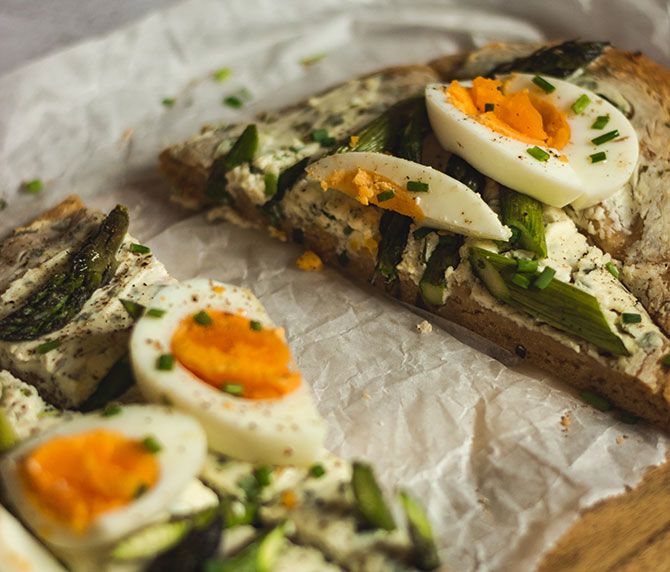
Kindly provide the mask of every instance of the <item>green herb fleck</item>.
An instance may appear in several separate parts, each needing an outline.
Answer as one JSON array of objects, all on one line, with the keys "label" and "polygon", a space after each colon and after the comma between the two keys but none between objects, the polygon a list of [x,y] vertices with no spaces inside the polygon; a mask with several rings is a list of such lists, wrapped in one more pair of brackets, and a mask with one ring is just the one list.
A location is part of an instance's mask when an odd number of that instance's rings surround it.
[{"label": "green herb fleck", "polygon": [[172,108],[175,104],[176,100],[175,98],[163,98],[161,102],[164,106],[168,108]]},{"label": "green herb fleck", "polygon": [[408,191],[417,192],[429,192],[429,184],[418,181],[408,181],[406,187]]},{"label": "green herb fleck", "polygon": [[270,197],[274,196],[277,192],[278,184],[278,178],[276,174],[272,173],[266,173],[264,176],[264,184],[265,186],[264,193],[266,197]]},{"label": "green herb fleck", "polygon": [[149,247],[135,243],[134,243],[130,245],[130,247],[131,251],[135,253],[146,254],[151,252],[151,250]]},{"label": "green herb fleck", "polygon": [[161,309],[155,308],[150,308],[146,313],[147,316],[155,318],[160,318],[165,315],[166,311]]},{"label": "green herb fleck", "polygon": [[598,116],[594,122],[591,127],[593,129],[597,129],[599,130],[604,128],[608,123],[610,119],[611,118],[607,115],[603,116]]},{"label": "green herb fleck", "polygon": [[311,140],[319,143],[324,146],[333,146],[336,142],[335,138],[328,135],[328,131],[324,128],[320,128],[312,131],[310,135]]},{"label": "green herb fleck", "polygon": [[618,130],[616,129],[595,138],[590,141],[596,145],[600,145],[608,142],[616,138],[620,135]]},{"label": "green herb fleck", "polygon": [[599,153],[592,154],[589,156],[592,164],[604,161],[607,159],[606,153],[604,152],[597,152]]},{"label": "green herb fleck", "polygon": [[158,440],[153,436],[147,436],[142,440],[143,445],[146,449],[148,451],[155,454],[160,452],[162,450],[162,446]]},{"label": "green herb fleck", "polygon": [[232,70],[227,67],[223,67],[225,68],[221,68],[213,73],[213,79],[218,82],[223,82],[227,80],[232,74]]},{"label": "green herb fleck", "polygon": [[234,109],[239,109],[243,107],[243,101],[239,97],[232,95],[226,96],[223,100],[223,104]]},{"label": "green herb fleck", "polygon": [[197,313],[193,316],[193,320],[198,324],[203,326],[207,326],[213,323],[212,319],[207,312],[203,310]]},{"label": "green herb fleck", "polygon": [[572,109],[575,114],[581,114],[586,108],[590,103],[590,99],[586,94],[582,94],[571,106]]},{"label": "green herb fleck", "polygon": [[393,190],[388,190],[377,194],[376,196],[377,202],[384,202],[391,199],[395,197]]},{"label": "green herb fleck", "polygon": [[537,75],[532,78],[533,83],[539,87],[544,91],[549,94],[555,91],[556,87],[545,79],[538,75]]},{"label": "green herb fleck", "polygon": [[312,465],[309,469],[309,475],[314,478],[320,478],[324,476],[326,472],[325,468],[320,464],[316,464]]},{"label": "green herb fleck", "polygon": [[144,306],[132,300],[128,299],[119,299],[128,314],[132,319],[136,320],[140,318],[145,308]]},{"label": "green herb fleck", "polygon": [[242,384],[232,383],[224,383],[221,389],[223,392],[238,396],[242,395],[244,388]]},{"label": "green herb fleck", "polygon": [[619,273],[617,269],[612,262],[607,262],[605,266],[605,267],[615,278],[619,278]]},{"label": "green herb fleck", "polygon": [[47,353],[52,350],[57,348],[61,345],[59,340],[51,340],[53,341],[46,342],[42,344],[37,347],[37,351],[39,354],[43,354]]},{"label": "green herb fleck", "polygon": [[117,403],[108,404],[102,411],[101,414],[104,417],[109,417],[114,416],[122,412],[122,406]]},{"label": "green herb fleck", "polygon": [[495,104],[491,103],[486,103],[485,106],[485,112],[489,112],[494,111],[495,107]]},{"label": "green herb fleck", "polygon": [[302,66],[308,67],[313,65],[325,58],[327,54],[325,52],[321,52],[301,59],[300,62]]},{"label": "green herb fleck", "polygon": [[527,149],[527,153],[531,155],[534,158],[539,161],[546,161],[550,158],[550,154],[544,150],[537,146]]},{"label": "green herb fleck", "polygon": [[260,321],[251,320],[250,323],[250,328],[253,330],[257,331],[261,331],[263,328],[263,327]]},{"label": "green herb fleck", "polygon": [[42,191],[44,187],[44,182],[40,179],[35,179],[23,182],[22,187],[25,192],[32,194],[36,194]]},{"label": "green herb fleck", "polygon": [[144,495],[147,491],[148,487],[145,483],[141,483],[137,488],[134,494],[134,498],[137,499]]},{"label": "green herb fleck", "polygon": [[157,358],[156,365],[156,369],[164,371],[169,371],[173,369],[174,365],[174,356],[170,354],[162,354]]},{"label": "green herb fleck", "polygon": [[608,400],[596,393],[589,390],[583,390],[578,394],[582,400],[596,409],[604,412],[612,410],[612,404]]},{"label": "green herb fleck", "polygon": [[622,313],[621,315],[622,323],[627,324],[639,323],[642,321],[642,317],[640,314],[636,313]]},{"label": "green herb fleck", "polygon": [[537,271],[538,267],[538,260],[521,259],[517,259],[517,270],[522,273],[533,273]]},{"label": "green herb fleck", "polygon": [[548,286],[553,279],[556,272],[553,268],[549,267],[545,267],[538,277],[534,280],[533,285],[536,289],[542,290]]},{"label": "green herb fleck", "polygon": [[272,471],[271,467],[267,465],[262,465],[254,469],[254,475],[258,484],[262,487],[268,486],[271,483]]},{"label": "green herb fleck", "polygon": [[516,273],[512,276],[511,280],[514,284],[522,288],[527,289],[530,285],[530,279],[522,274]]}]

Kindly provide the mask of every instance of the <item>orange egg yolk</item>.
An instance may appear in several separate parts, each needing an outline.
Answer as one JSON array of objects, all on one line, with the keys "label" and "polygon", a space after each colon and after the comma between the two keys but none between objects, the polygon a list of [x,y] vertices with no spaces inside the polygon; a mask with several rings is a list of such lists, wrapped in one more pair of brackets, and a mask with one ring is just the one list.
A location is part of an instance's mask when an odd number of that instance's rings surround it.
[{"label": "orange egg yolk", "polygon": [[[364,205],[373,204],[386,209],[391,210],[410,217],[417,221],[421,221],[424,217],[424,213],[407,191],[395,182],[375,172],[361,168],[349,171],[333,171],[321,184],[324,191],[330,188],[337,189],[354,198]],[[377,200],[378,194],[393,190],[392,198],[382,201]]]},{"label": "orange egg yolk", "polygon": [[47,516],[66,525],[78,533],[83,533],[98,515],[127,505],[157,482],[159,475],[159,468],[156,455],[148,450],[141,441],[129,439],[120,433],[98,429],[74,435],[55,437],[36,448],[21,461],[19,468],[20,478],[30,500]]},{"label": "orange egg yolk", "polygon": [[232,393],[227,388],[234,386],[238,395],[251,399],[277,398],[294,391],[301,383],[301,375],[292,369],[292,359],[281,328],[273,329],[264,328],[258,323],[241,316],[216,310],[206,310],[210,323],[202,324],[191,315],[181,321],[172,338],[171,351],[177,360],[200,379],[217,388]]},{"label": "orange egg yolk", "polygon": [[[504,85],[498,80],[479,77],[474,79],[470,88],[462,86],[456,79],[445,89],[448,100],[463,113],[472,117],[493,131],[528,144],[550,147],[560,151],[570,140],[571,132],[566,113],[560,111],[551,103],[525,90],[514,93],[504,93]],[[487,111],[487,106],[493,106],[492,110]]]}]

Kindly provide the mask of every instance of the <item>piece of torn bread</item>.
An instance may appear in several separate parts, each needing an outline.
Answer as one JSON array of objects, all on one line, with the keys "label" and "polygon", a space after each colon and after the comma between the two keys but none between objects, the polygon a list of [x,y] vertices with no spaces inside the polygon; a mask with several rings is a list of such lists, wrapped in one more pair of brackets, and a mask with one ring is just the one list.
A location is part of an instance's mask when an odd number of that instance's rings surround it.
[{"label": "piece of torn bread", "polygon": [[[496,44],[470,53],[444,57],[425,65],[393,68],[345,83],[288,110],[265,113],[253,120],[259,131],[259,144],[252,160],[221,172],[220,166],[247,124],[207,127],[199,136],[165,150],[160,157],[161,167],[175,185],[174,199],[192,208],[210,208],[209,216],[268,228],[274,235],[304,244],[323,259],[356,279],[364,278],[399,299],[463,325],[576,386],[607,396],[615,406],[632,412],[666,428],[670,428],[670,404],[669,371],[663,360],[670,352],[669,284],[670,233],[662,212],[670,200],[670,145],[670,72],[642,56],[592,42],[583,61],[575,62],[568,49],[578,43],[568,42],[558,47]],[[426,84],[488,74],[495,70],[537,71],[547,75],[547,53],[556,69],[571,68],[563,77],[606,97],[629,118],[640,139],[640,159],[634,176],[620,191],[600,204],[582,211],[544,207],[544,223],[548,246],[546,264],[559,269],[556,277],[595,295],[612,330],[621,338],[629,355],[615,356],[586,340],[552,327],[494,298],[470,268],[469,252],[482,242],[470,237],[464,239],[457,262],[445,269],[446,289],[442,305],[427,304],[418,286],[426,266],[426,253],[435,247],[435,235],[413,236],[420,225],[412,224],[391,284],[376,272],[383,233],[380,227],[383,211],[374,205],[364,205],[336,190],[323,191],[318,182],[299,175],[285,176],[291,166],[319,158],[330,149],[314,139],[313,130],[325,128],[340,144],[399,100],[422,93]],[[500,185],[487,178],[483,197],[495,209]],[[443,170],[449,157],[437,150],[427,163]],[[640,323],[621,326],[622,313],[640,314]],[[267,176],[279,177],[278,191],[268,193]],[[436,145],[429,134],[424,143],[424,159]]]}]

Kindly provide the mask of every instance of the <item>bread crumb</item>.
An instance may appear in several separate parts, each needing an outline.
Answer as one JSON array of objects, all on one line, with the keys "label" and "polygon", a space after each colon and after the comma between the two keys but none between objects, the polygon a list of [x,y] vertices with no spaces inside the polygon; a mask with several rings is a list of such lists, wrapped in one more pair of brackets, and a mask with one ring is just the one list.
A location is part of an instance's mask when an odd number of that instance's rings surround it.
[{"label": "bread crumb", "polygon": [[382,427],[384,426],[384,422],[380,420],[380,421],[377,422],[377,424],[381,427]]},{"label": "bread crumb", "polygon": [[616,443],[619,444],[621,444],[623,442],[623,438],[621,437],[620,437],[616,439]]},{"label": "bread crumb", "polygon": [[363,391],[362,396],[363,398],[369,400],[371,399],[371,397],[368,393],[364,392]]},{"label": "bread crumb", "polygon": [[298,259],[296,263],[298,267],[302,270],[307,271],[312,271],[317,272],[323,270],[323,263],[317,254],[312,251],[308,250],[303,253]]},{"label": "bread crumb", "polygon": [[268,227],[269,234],[274,238],[275,238],[283,242],[287,242],[287,238],[286,234],[282,231],[274,227]]},{"label": "bread crumb", "polygon": [[567,414],[562,415],[561,418],[562,431],[567,432],[569,428],[570,424],[572,420],[571,414],[571,410],[565,413]]},{"label": "bread crumb", "polygon": [[416,327],[418,331],[422,334],[428,334],[432,332],[432,326],[427,320],[423,320],[423,321],[417,324]]}]

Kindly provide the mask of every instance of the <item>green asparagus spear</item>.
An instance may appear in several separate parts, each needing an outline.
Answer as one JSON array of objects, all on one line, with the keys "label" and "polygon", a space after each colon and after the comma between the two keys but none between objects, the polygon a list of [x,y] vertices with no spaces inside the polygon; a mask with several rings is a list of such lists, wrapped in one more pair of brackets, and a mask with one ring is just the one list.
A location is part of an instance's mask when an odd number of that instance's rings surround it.
[{"label": "green asparagus spear", "polygon": [[205,191],[205,195],[211,198],[223,200],[231,198],[226,188],[227,181],[226,177],[226,173],[238,166],[246,162],[251,162],[257,150],[259,138],[257,128],[255,124],[250,124],[245,129],[233,145],[227,154],[215,160],[209,175]]},{"label": "green asparagus spear", "polygon": [[73,319],[96,289],[106,284],[113,275],[117,267],[116,255],[127,230],[129,221],[127,209],[118,204],[104,220],[98,230],[73,257],[68,271],[54,275],[41,290],[28,298],[24,305],[0,321],[0,340],[21,341],[32,340],[61,328]]},{"label": "green asparagus spear", "polygon": [[407,519],[410,538],[413,546],[412,557],[414,565],[420,570],[428,571],[433,570],[439,566],[440,562],[430,523],[426,514],[423,508],[410,494],[405,491],[400,491],[399,496]]},{"label": "green asparagus spear", "polygon": [[360,514],[366,523],[375,527],[390,531],[395,529],[396,525],[390,510],[384,499],[382,492],[374,476],[372,469],[369,465],[359,462],[353,462],[352,486]]},{"label": "green asparagus spear", "polygon": [[520,247],[536,254],[540,258],[547,257],[547,251],[544,228],[542,203],[533,198],[505,187],[500,186],[500,193],[502,222],[513,230],[514,234],[513,242]]},{"label": "green asparagus spear", "polygon": [[121,396],[134,382],[134,377],[128,354],[124,354],[112,367],[107,373],[99,382],[94,392],[80,405],[78,409],[83,412],[87,412],[102,408],[111,401]]},{"label": "green asparagus spear", "polygon": [[537,271],[523,275],[530,282],[530,287],[525,287],[515,277],[521,276],[517,271],[517,261],[487,250],[475,247],[471,250],[470,261],[474,271],[484,283],[489,291],[497,298],[549,325],[583,339],[614,355],[626,356],[630,355],[623,342],[610,328],[595,297],[567,283],[554,279],[540,289],[533,286],[533,280],[541,274]]},{"label": "green asparagus spear", "polygon": [[456,267],[460,261],[459,250],[463,242],[463,237],[458,235],[448,236],[441,236],[438,245],[431,255],[427,263],[426,268],[419,284],[422,295],[425,301],[432,305],[439,306],[445,303],[446,280],[445,273],[448,267]]},{"label": "green asparagus spear", "polygon": [[372,279],[373,284],[378,275],[382,276],[387,284],[393,283],[397,278],[397,266],[400,262],[407,242],[410,227],[412,222],[411,218],[389,210],[384,210],[380,220],[379,231],[380,229],[381,239],[378,246],[377,264]]},{"label": "green asparagus spear", "polygon": [[452,154],[448,161],[445,169],[445,173],[461,182],[477,193],[481,194],[485,188],[486,180],[482,174],[459,156]]},{"label": "green asparagus spear", "polygon": [[278,227],[283,216],[281,208],[281,202],[287,192],[298,180],[305,173],[305,169],[309,161],[309,157],[306,157],[282,171],[278,178],[277,183],[276,191],[271,198],[258,208],[269,218],[270,222],[273,226]]},{"label": "green asparagus spear", "polygon": [[266,533],[262,534],[234,556],[223,559],[217,558],[206,561],[203,572],[270,572],[274,567],[284,545],[285,537],[284,525],[280,524]]}]

